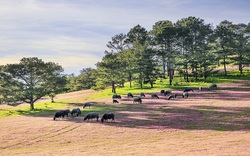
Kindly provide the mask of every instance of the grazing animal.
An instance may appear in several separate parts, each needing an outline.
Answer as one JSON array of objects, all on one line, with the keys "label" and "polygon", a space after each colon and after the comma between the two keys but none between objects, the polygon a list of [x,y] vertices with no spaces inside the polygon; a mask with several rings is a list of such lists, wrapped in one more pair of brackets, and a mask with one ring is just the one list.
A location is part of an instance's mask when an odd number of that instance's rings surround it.
[{"label": "grazing animal", "polygon": [[168,100],[176,98],[178,96],[175,94],[171,94],[168,98]]},{"label": "grazing animal", "polygon": [[91,104],[90,102],[86,102],[83,107],[83,108],[88,107],[90,108]]},{"label": "grazing animal", "polygon": [[112,119],[113,122],[115,119],[114,117],[116,116],[112,113],[108,113],[110,114],[106,113],[102,116],[101,121],[102,123],[107,120]]},{"label": "grazing animal", "polygon": [[121,96],[117,94],[115,94],[111,97],[114,99],[121,99]]},{"label": "grazing animal", "polygon": [[118,100],[114,99],[113,100],[113,105],[115,103],[119,103]]},{"label": "grazing animal", "polygon": [[165,94],[165,90],[161,90],[160,92],[161,94]]},{"label": "grazing animal", "polygon": [[191,88],[187,88],[182,92],[187,92],[192,91],[193,93],[193,89]]},{"label": "grazing animal", "polygon": [[142,93],[140,93],[140,97],[145,97],[145,95],[142,91]]},{"label": "grazing animal", "polygon": [[79,108],[75,108],[71,111],[71,115],[72,117],[75,113],[77,117],[78,116],[81,114],[81,110]]},{"label": "grazing animal", "polygon": [[167,95],[171,94],[171,91],[165,91],[164,95],[166,96]]},{"label": "grazing animal", "polygon": [[151,99],[157,98],[158,99],[159,99],[158,95],[156,93],[152,93],[151,95]]},{"label": "grazing animal", "polygon": [[97,113],[91,113],[87,114],[87,115],[84,119],[84,121],[87,120],[89,121],[89,119],[93,120],[91,119],[96,118],[97,122],[99,119],[99,114]]},{"label": "grazing animal", "polygon": [[138,103],[142,104],[142,100],[141,97],[135,97],[133,100],[133,104],[136,103],[134,104]]},{"label": "grazing animal", "polygon": [[133,98],[133,94],[129,92],[127,95],[128,99],[129,97]]},{"label": "grazing animal", "polygon": [[217,89],[217,84],[212,84],[208,89],[208,90],[212,90]]},{"label": "grazing animal", "polygon": [[183,92],[182,97],[184,98],[188,98],[189,94],[187,91],[185,92]]},{"label": "grazing animal", "polygon": [[60,118],[60,117],[64,118],[64,112],[62,111],[58,111],[60,112],[56,112],[53,119],[55,120],[56,118]]},{"label": "grazing animal", "polygon": [[66,110],[61,110],[61,112],[65,115],[62,117],[67,116],[68,118],[68,114],[70,113],[70,110],[68,109]]}]

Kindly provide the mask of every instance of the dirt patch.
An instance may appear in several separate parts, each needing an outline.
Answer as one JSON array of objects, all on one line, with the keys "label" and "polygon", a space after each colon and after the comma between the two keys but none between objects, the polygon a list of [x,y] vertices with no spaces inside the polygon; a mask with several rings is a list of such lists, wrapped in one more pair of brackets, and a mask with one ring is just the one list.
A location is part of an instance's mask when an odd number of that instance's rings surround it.
[{"label": "dirt patch", "polygon": [[[250,105],[250,88],[248,84],[242,82],[237,84],[223,85],[219,85],[218,90],[209,91],[207,90],[190,92],[189,96],[186,100],[179,96],[173,100],[167,100],[168,97],[158,93],[159,99],[151,99],[148,93],[141,104],[133,104],[132,98],[123,97],[119,100],[119,104],[113,104],[111,99],[100,99],[96,101],[96,107],[100,107],[104,105],[112,105],[114,108],[115,118],[115,122],[107,122],[103,123],[94,121],[83,122],[83,115],[79,117],[69,117],[55,121],[50,117],[37,117],[25,116],[11,117],[0,119],[1,128],[0,131],[0,149],[1,155],[66,155],[70,154],[81,155],[164,155],[249,155],[250,151]],[[182,91],[172,91],[180,96]],[[67,98],[73,98],[73,94],[69,96]]]}]

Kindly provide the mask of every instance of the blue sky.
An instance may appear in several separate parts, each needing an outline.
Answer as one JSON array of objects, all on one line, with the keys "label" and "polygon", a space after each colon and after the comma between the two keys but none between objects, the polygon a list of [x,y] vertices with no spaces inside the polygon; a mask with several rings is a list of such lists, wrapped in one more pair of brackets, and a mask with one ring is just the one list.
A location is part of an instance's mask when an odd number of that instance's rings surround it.
[{"label": "blue sky", "polygon": [[90,67],[95,68],[95,64],[102,59],[104,55],[104,51],[109,49],[105,46],[115,34],[125,33],[138,24],[145,28],[149,31],[156,22],[162,20],[169,20],[173,22],[190,16],[194,16],[205,20],[205,23],[209,23],[215,26],[225,19],[236,24],[241,23],[250,24],[250,0],[157,0],[159,1],[151,0],[0,0],[0,65],[4,65],[8,63],[18,63],[22,57],[37,57],[47,62],[51,61],[62,65],[67,75],[73,73],[78,76],[80,69]]}]

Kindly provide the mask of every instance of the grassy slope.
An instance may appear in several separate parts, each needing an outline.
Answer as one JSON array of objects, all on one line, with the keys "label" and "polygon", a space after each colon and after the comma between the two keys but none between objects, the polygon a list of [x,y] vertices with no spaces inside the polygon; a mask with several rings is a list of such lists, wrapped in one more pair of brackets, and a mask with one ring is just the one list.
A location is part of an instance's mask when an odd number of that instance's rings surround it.
[{"label": "grassy slope", "polygon": [[[53,115],[57,110],[64,109],[70,109],[74,107],[81,107],[84,102],[89,101],[95,101],[96,99],[107,98],[112,97],[113,93],[111,92],[111,88],[107,88],[107,89],[99,91],[81,91],[69,93],[65,94],[57,95],[56,102],[52,103],[47,100],[46,102],[42,101],[35,104],[35,111],[30,111],[28,103],[14,107],[5,105],[0,107],[0,118],[10,116],[25,115],[44,116]],[[221,73],[217,74],[216,76],[210,77],[206,80],[208,82],[199,81],[201,82],[183,82],[183,78],[179,77],[175,77],[172,86],[168,85],[168,78],[161,81],[158,79],[154,85],[154,88],[150,88],[149,84],[145,84],[141,90],[138,84],[134,83],[132,85],[133,88],[130,88],[128,83],[126,83],[124,88],[119,87],[116,89],[117,93],[121,95],[125,95],[129,92],[134,94],[138,94],[142,92],[147,93],[158,92],[163,89],[166,90],[182,90],[183,88],[190,87],[196,89],[201,86],[203,87],[207,87],[213,83],[231,83],[237,80],[246,80],[250,79],[250,75],[249,71],[244,71],[244,76],[240,76],[238,71],[233,70],[228,72],[228,76],[226,77]],[[96,111],[104,112],[108,110],[112,110],[112,108],[108,107],[102,107],[94,108],[98,110]]]},{"label": "grassy slope", "polygon": [[[141,105],[124,104],[120,105],[113,105],[98,103],[91,108],[84,109],[84,114],[90,111],[106,112],[114,110],[117,114],[116,122],[112,122],[103,124],[99,122],[83,122],[81,118],[69,118],[53,121],[52,116],[57,110],[82,106],[82,103],[86,101],[97,101],[101,98],[111,98],[112,94],[110,88],[102,91],[81,91],[57,95],[55,104],[47,101],[42,101],[35,104],[36,111],[29,111],[29,105],[23,105],[12,107],[4,105],[0,106],[1,117],[23,115],[19,117],[2,118],[0,122],[2,126],[0,145],[1,155],[73,155],[168,155],[249,155],[249,115],[250,111],[248,106],[249,98],[249,87],[247,86],[246,90],[242,90],[234,97],[228,96],[221,100],[217,97],[218,93],[224,93],[224,90],[213,91],[206,95],[206,99],[193,100],[194,98],[187,99],[187,102],[181,98],[176,100],[169,101],[165,104],[152,103],[149,98],[147,104]],[[124,88],[117,88],[117,94],[126,95],[128,91],[133,93],[146,92],[158,92],[162,89],[180,89],[190,86],[194,87],[205,86],[209,86],[212,82],[221,83],[231,83],[239,78],[233,78],[227,79],[222,79],[213,78],[213,81],[206,83],[180,83],[176,86],[165,86],[166,82],[162,83],[157,82],[156,88],[142,90],[138,88],[129,89],[128,85]],[[234,89],[229,91],[232,95],[238,92],[230,85]],[[203,95],[204,92],[197,92],[196,97],[200,97],[197,94]]]}]

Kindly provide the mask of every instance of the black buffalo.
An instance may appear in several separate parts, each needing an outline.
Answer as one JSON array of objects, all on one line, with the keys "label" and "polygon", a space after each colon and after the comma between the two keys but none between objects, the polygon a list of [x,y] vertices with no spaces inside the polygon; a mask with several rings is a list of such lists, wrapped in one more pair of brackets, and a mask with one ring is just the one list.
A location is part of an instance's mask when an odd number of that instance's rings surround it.
[{"label": "black buffalo", "polygon": [[90,108],[91,104],[90,102],[86,102],[83,107],[83,108],[88,107]]},{"label": "black buffalo", "polygon": [[81,110],[79,108],[75,108],[71,111],[71,115],[72,117],[75,113],[77,117],[78,116],[81,114]]},{"label": "black buffalo", "polygon": [[151,96],[152,99],[155,98],[159,99],[158,95],[156,93],[152,93]]},{"label": "black buffalo", "polygon": [[91,113],[87,114],[88,115],[84,118],[84,122],[86,120],[91,120],[89,119],[93,120],[91,119],[96,118],[98,122],[99,118],[99,114],[97,113]]},{"label": "black buffalo", "polygon": [[111,97],[114,99],[121,99],[121,96],[117,94],[115,94]]},{"label": "black buffalo", "polygon": [[191,88],[187,88],[183,90],[183,92],[187,92],[192,91],[193,93],[193,89]]},{"label": "black buffalo", "polygon": [[113,105],[115,103],[119,103],[118,100],[114,99],[113,100]]},{"label": "black buffalo", "polygon": [[142,93],[140,93],[140,97],[145,97],[145,95],[142,91]]},{"label": "black buffalo", "polygon": [[168,98],[168,100],[176,98],[178,96],[175,94],[171,94]]},{"label": "black buffalo", "polygon": [[136,97],[133,99],[133,103],[136,103],[134,104],[139,103],[140,103],[141,105],[142,101],[141,97]]},{"label": "black buffalo", "polygon": [[164,95],[166,96],[167,95],[171,94],[171,91],[165,91]]},{"label": "black buffalo", "polygon": [[133,94],[129,92],[127,95],[128,99],[129,97],[133,98]]},{"label": "black buffalo", "polygon": [[64,113],[60,111],[58,112],[56,112],[53,119],[55,120],[56,118],[60,118],[60,117],[64,118]]},{"label": "black buffalo", "polygon": [[110,114],[106,113],[102,116],[101,121],[102,123],[107,120],[111,119],[113,121],[116,119],[114,117],[116,116],[112,113],[108,113]]}]

